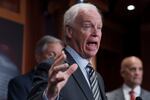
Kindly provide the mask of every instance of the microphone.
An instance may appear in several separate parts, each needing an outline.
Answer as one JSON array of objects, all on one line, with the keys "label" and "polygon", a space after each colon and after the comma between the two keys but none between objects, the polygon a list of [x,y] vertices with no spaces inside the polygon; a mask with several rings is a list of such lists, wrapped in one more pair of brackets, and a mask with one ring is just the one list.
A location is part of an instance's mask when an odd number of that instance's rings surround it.
[{"label": "microphone", "polygon": [[139,95],[138,98],[137,96],[135,100],[142,100],[142,99]]}]

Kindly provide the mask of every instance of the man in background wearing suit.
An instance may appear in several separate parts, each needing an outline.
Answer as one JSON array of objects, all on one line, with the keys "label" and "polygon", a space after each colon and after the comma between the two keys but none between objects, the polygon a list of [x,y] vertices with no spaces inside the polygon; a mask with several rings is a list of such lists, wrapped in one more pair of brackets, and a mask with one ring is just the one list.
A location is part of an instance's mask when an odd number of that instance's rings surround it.
[{"label": "man in background wearing suit", "polygon": [[51,57],[56,56],[61,53],[62,48],[63,50],[64,45],[61,40],[58,39],[54,37],[50,36],[47,35],[47,36],[42,37],[37,43],[35,51],[35,57],[38,64],[35,68],[35,69],[34,69],[28,73],[27,74],[18,76],[13,79],[9,82],[8,91],[8,100],[27,100],[27,97],[32,87],[32,83],[34,75],[35,70],[36,69],[39,69],[40,65],[44,62]]},{"label": "man in background wearing suit", "polygon": [[142,88],[141,88],[140,84],[141,85],[143,77],[143,66],[142,62],[139,58],[134,56],[129,56],[131,57],[127,57],[123,59],[121,64],[121,68],[120,72],[122,77],[124,81],[124,83],[121,87],[117,89],[107,93],[108,100],[135,100],[136,97],[141,97],[142,100],[150,100],[150,92],[147,91]]},{"label": "man in background wearing suit", "polygon": [[104,87],[103,80],[100,74],[99,74],[95,71],[93,69],[89,64],[91,63],[91,58],[95,56],[99,50],[102,33],[101,31],[102,29],[102,17],[98,10],[94,5],[87,3],[80,3],[74,5],[65,12],[64,19],[65,40],[67,45],[61,55],[56,58],[50,69],[47,74],[48,74],[48,78],[44,77],[41,77],[37,79],[35,79],[35,83],[30,94],[29,99],[30,100],[107,100],[105,93]]}]

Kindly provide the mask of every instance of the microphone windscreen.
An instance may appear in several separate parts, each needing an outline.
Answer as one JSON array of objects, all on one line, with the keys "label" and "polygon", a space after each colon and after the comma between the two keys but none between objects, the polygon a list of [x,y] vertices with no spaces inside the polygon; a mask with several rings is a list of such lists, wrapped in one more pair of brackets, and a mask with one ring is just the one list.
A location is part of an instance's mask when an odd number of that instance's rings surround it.
[{"label": "microphone windscreen", "polygon": [[142,100],[142,98],[140,97],[136,97],[136,99],[134,100]]}]

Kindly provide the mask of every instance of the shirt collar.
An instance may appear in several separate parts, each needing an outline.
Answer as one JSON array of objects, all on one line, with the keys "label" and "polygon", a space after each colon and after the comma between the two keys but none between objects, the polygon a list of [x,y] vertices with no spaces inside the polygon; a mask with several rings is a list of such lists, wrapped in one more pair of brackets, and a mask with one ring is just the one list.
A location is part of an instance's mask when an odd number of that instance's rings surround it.
[{"label": "shirt collar", "polygon": [[84,69],[87,65],[89,62],[88,60],[80,56],[74,49],[69,46],[68,46],[64,49],[66,49],[76,62],[76,63],[81,66],[78,66],[82,69]]},{"label": "shirt collar", "polygon": [[[139,97],[141,93],[141,89],[140,85],[137,85],[133,90],[135,93],[136,98],[138,95]],[[132,90],[128,85],[124,84],[123,85],[123,91],[127,94]]]}]

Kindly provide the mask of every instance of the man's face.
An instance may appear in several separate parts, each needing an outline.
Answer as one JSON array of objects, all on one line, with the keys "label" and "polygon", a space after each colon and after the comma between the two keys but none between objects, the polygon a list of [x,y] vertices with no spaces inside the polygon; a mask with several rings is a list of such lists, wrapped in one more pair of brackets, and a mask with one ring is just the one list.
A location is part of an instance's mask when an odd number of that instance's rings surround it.
[{"label": "man's face", "polygon": [[101,37],[102,35],[101,31],[102,27],[102,21],[101,17],[98,12],[94,10],[85,11],[81,10],[83,11],[80,11],[75,20],[72,26],[71,27],[71,33],[68,34],[71,34],[70,40],[72,41],[72,45],[75,50],[83,57],[87,58],[91,58],[91,57],[95,56],[98,51],[100,44]]},{"label": "man's face", "polygon": [[43,53],[39,55],[37,59],[38,63],[39,63],[51,57],[54,57],[55,58],[61,54],[63,47],[60,43],[51,43],[47,44],[47,46],[45,50],[44,49]]},{"label": "man's face", "polygon": [[63,47],[60,43],[50,43],[47,45],[47,49],[44,51],[43,56],[47,58],[52,57],[52,56],[55,57],[59,56],[61,54]]},{"label": "man's face", "polygon": [[142,82],[143,75],[143,71],[142,62],[139,60],[133,60],[133,62],[132,60],[128,66],[126,66],[126,67],[122,73],[122,75],[126,84],[132,87],[137,86],[135,85],[140,85]]}]

